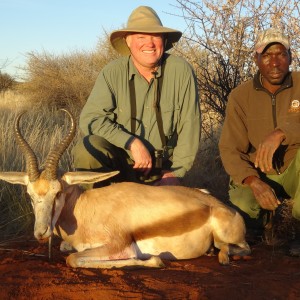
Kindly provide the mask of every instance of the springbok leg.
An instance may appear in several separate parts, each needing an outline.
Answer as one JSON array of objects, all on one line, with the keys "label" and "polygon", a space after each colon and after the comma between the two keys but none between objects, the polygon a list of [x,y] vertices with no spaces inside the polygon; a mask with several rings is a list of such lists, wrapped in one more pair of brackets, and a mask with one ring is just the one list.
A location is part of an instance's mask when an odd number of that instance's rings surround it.
[{"label": "springbok leg", "polygon": [[108,269],[115,268],[162,268],[165,266],[159,256],[153,256],[146,260],[136,259],[138,258],[133,257],[135,254],[135,252],[131,246],[126,248],[122,252],[107,256],[102,254],[108,251],[106,246],[100,247],[70,254],[67,258],[66,264],[74,268],[104,268]]}]

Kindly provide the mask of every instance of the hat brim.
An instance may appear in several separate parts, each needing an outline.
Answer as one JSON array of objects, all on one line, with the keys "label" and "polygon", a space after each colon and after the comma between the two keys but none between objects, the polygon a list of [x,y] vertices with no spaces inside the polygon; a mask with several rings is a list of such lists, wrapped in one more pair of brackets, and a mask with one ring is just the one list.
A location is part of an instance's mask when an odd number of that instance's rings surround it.
[{"label": "hat brim", "polygon": [[283,45],[288,51],[290,47],[289,44],[286,43],[282,41],[278,41],[277,39],[269,41],[268,42],[262,45],[256,49],[254,50],[259,54],[263,53],[263,52],[267,47],[269,45],[274,43],[278,43]]},{"label": "hat brim", "polygon": [[154,26],[151,28],[147,27],[147,29],[143,28],[137,29],[124,29],[113,31],[110,36],[110,40],[111,44],[116,51],[123,55],[129,55],[130,51],[126,43],[125,38],[129,33],[163,33],[166,39],[165,50],[166,51],[173,47],[174,43],[178,42],[182,35],[182,32],[166,27],[158,26]]}]

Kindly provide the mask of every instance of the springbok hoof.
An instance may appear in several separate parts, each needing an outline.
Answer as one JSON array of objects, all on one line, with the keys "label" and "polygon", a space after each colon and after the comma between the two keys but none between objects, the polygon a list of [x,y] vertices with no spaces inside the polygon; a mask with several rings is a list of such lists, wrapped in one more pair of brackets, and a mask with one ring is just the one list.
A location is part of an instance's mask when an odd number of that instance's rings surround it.
[{"label": "springbok hoof", "polygon": [[220,264],[223,265],[229,265],[229,257],[227,252],[224,252],[220,251],[218,255],[218,259]]}]

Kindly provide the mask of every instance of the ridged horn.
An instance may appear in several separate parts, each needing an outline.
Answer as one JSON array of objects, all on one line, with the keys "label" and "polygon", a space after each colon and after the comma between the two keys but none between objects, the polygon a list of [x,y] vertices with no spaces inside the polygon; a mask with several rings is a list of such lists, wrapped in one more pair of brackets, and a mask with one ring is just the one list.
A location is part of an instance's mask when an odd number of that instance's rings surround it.
[{"label": "ridged horn", "polygon": [[70,119],[71,124],[70,126],[70,130],[60,144],[57,145],[48,155],[45,164],[45,178],[49,180],[56,180],[57,178],[57,173],[59,161],[64,152],[68,147],[72,141],[75,135],[76,131],[76,126],[73,115],[66,109],[60,109],[63,111],[67,113]]},{"label": "ridged horn", "polygon": [[25,157],[26,167],[26,171],[29,177],[29,181],[32,182],[36,181],[39,177],[40,175],[37,158],[35,154],[20,132],[20,127],[19,125],[21,116],[25,113],[23,112],[17,116],[15,123],[14,131],[15,135],[15,138],[22,152]]}]

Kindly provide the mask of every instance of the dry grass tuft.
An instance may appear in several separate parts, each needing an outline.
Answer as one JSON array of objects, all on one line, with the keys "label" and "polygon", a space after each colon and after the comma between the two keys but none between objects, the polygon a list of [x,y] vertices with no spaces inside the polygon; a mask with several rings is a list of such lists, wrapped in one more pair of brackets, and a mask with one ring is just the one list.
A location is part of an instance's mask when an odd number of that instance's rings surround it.
[{"label": "dry grass tuft", "polygon": [[15,90],[8,90],[4,92],[1,92],[0,95],[0,109],[5,109],[14,111],[28,108],[29,104],[25,96]]}]

